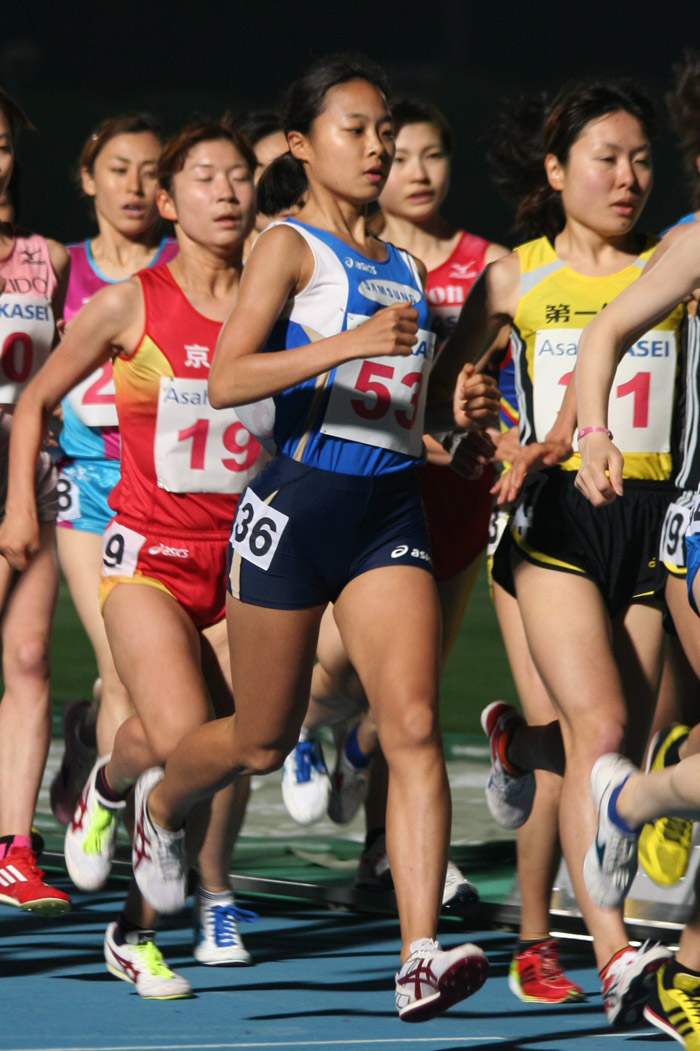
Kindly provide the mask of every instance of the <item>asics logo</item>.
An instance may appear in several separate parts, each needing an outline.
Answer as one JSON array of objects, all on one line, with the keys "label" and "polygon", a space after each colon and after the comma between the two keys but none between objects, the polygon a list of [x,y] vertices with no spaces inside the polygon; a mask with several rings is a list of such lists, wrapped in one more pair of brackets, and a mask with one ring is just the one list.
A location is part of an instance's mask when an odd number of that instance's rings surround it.
[{"label": "asics logo", "polygon": [[0,886],[7,887],[19,882],[27,882],[27,879],[13,864],[9,864],[0,868]]},{"label": "asics logo", "polygon": [[430,553],[418,548],[409,548],[408,545],[403,544],[396,547],[391,553],[391,559],[400,558],[409,555],[409,557],[430,563],[432,563],[432,559]]},{"label": "asics logo", "polygon": [[150,547],[147,552],[152,555],[162,555],[166,557],[180,558],[185,559],[189,558],[189,550],[186,548],[178,548],[160,543]]}]

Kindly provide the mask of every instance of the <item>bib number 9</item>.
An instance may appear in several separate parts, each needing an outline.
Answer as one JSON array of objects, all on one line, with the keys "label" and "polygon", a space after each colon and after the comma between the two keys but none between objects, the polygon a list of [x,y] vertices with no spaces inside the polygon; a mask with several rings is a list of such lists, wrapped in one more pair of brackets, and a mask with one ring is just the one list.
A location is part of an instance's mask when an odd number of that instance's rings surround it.
[{"label": "bib number 9", "polygon": [[142,535],[112,520],[108,526],[103,536],[102,553],[102,576],[116,576],[132,577],[136,569],[138,556],[146,538]]}]

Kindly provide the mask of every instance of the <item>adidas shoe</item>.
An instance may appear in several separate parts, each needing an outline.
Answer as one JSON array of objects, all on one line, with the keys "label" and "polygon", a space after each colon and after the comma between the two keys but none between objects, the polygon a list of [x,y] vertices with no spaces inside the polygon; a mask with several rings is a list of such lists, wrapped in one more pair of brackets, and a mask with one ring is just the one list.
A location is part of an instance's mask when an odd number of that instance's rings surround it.
[{"label": "adidas shoe", "polygon": [[585,997],[582,989],[562,973],[555,939],[546,939],[515,954],[510,965],[508,984],[510,989],[521,1001],[553,1004],[583,1001]]},{"label": "adidas shoe", "polygon": [[142,930],[128,933],[122,943],[118,945],[115,937],[117,926],[116,922],[111,922],[107,928],[104,941],[104,953],[107,969],[118,978],[134,984],[138,994],[144,998],[161,999],[185,998],[192,995],[192,989],[187,979],[173,971],[169,968],[154,941],[154,932]]},{"label": "adidas shoe", "polygon": [[617,953],[606,967],[601,975],[604,1006],[609,1023],[616,1027],[631,1026],[641,1019],[644,1007],[656,984],[656,971],[667,962],[671,954],[668,948],[659,944],[650,944],[647,940],[636,950],[630,946]]},{"label": "adidas shoe", "polygon": [[587,891],[594,902],[603,908],[616,908],[622,905],[636,873],[638,833],[627,834],[611,818],[619,792],[626,781],[637,769],[628,759],[615,753],[609,753],[600,757],[593,766],[590,777],[593,796],[598,815],[598,825],[595,838],[584,858],[583,873]]},{"label": "adidas shoe", "polygon": [[97,757],[96,749],[84,745],[79,739],[78,732],[86,713],[91,708],[91,702],[84,699],[77,699],[68,703],[64,709],[62,719],[62,731],[65,747],[61,765],[50,785],[50,805],[55,818],[60,824],[67,826],[71,821],[83,788]]},{"label": "adidas shoe", "polygon": [[470,909],[479,899],[477,888],[463,875],[458,866],[448,859],[442,902],[441,912],[453,915],[462,915]]},{"label": "adidas shoe", "polygon": [[673,968],[673,974],[668,973],[671,968],[667,965],[662,965],[656,973],[656,980],[644,1010],[644,1018],[691,1051],[700,1051],[700,980],[698,976],[683,971],[681,964]]},{"label": "adidas shoe", "polygon": [[328,815],[335,824],[347,824],[355,815],[364,801],[367,794],[369,780],[370,764],[361,768],[355,767],[348,757],[346,750],[347,732],[341,732],[336,739],[337,753],[335,766],[330,780],[331,788],[328,806]]},{"label": "adidas shoe", "polygon": [[409,1022],[420,1022],[427,1021],[446,1011],[449,1007],[473,994],[483,985],[488,973],[488,959],[478,946],[468,943],[444,952],[435,940],[426,938],[413,942],[410,947],[411,954],[395,977],[396,990],[395,995],[396,1006],[401,1020]]},{"label": "adidas shoe", "polygon": [[187,890],[188,869],[184,851],[184,829],[173,832],[162,829],[151,821],[147,808],[149,793],[162,780],[164,773],[160,767],[153,767],[144,772],[135,783],[135,824],[132,851],[133,872],[140,891],[147,902],[159,913],[173,913],[184,907]]},{"label": "adidas shoe", "polygon": [[232,893],[228,902],[207,902],[198,891],[195,902],[195,939],[194,956],[199,963],[210,965],[228,964],[243,965],[250,965],[252,961],[250,954],[246,949],[238,931],[238,922],[255,922],[258,918],[256,913],[239,908],[235,903]]},{"label": "adidas shoe", "polygon": [[117,830],[121,812],[125,806],[124,802],[116,804],[105,800],[100,796],[96,786],[97,772],[109,762],[108,756],[97,760],[85,785],[71,821],[66,829],[65,842],[65,858],[67,870],[74,884],[83,891],[93,891],[102,887],[109,876],[114,855]]},{"label": "adidas shoe", "polygon": [[13,906],[46,917],[58,916],[68,911],[71,906],[71,900],[66,893],[45,883],[43,878],[44,873],[37,865],[34,851],[28,847],[11,846],[0,862],[0,903]]},{"label": "adidas shoe", "polygon": [[[660,818],[656,822],[644,824],[639,839],[639,860],[647,874],[659,885],[671,885],[683,877],[687,871],[692,841],[693,824],[691,820],[676,817],[672,818]],[[661,770],[671,764],[667,762],[670,747],[683,741],[688,736],[689,728],[680,724],[674,724],[657,732],[651,743],[648,754],[646,770]]]},{"label": "adidas shoe", "polygon": [[535,778],[533,772],[518,772],[506,759],[507,736],[518,726],[524,724],[524,720],[512,706],[500,701],[494,701],[481,712],[481,726],[489,741],[491,752],[491,768],[485,792],[488,808],[496,821],[504,828],[515,829],[524,824],[531,812],[535,791]]},{"label": "adidas shoe", "polygon": [[321,820],[327,812],[331,789],[329,776],[326,768],[320,743],[316,738],[310,737],[304,740],[299,740],[284,762],[282,770],[282,795],[285,806],[291,817],[300,825],[309,826]]}]

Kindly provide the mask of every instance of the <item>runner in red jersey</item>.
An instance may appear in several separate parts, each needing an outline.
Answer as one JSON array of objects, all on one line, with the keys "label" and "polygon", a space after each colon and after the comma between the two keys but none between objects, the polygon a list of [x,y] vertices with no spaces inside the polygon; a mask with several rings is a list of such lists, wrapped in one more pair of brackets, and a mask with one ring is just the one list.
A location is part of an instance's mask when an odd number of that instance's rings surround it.
[{"label": "runner in red jersey", "polygon": [[[109,874],[119,816],[132,783],[144,768],[164,761],[183,734],[214,716],[233,714],[224,602],[227,539],[238,494],[255,469],[261,450],[231,410],[213,413],[207,398],[208,373],[219,329],[236,300],[242,267],[242,245],[254,219],[253,154],[240,135],[224,125],[197,124],[184,129],[166,145],[159,161],[157,203],[162,216],[174,222],[180,251],[174,260],[99,291],[75,318],[63,344],[28,388],[18,412],[19,438],[14,447],[12,505],[18,511],[3,523],[4,549],[19,568],[36,550],[36,511],[26,475],[32,448],[40,442],[44,414],[75,384],[111,357],[122,443],[122,475],[109,500],[116,513],[104,536],[101,594],[105,624],[116,667],[138,713],[120,726],[111,756],[97,761],[66,834],[66,860],[72,878],[84,889],[98,889]],[[196,958],[203,963],[250,963],[235,926],[242,913],[235,907],[228,879],[231,850],[243,815],[249,784],[246,778],[219,793],[188,825],[188,847],[199,868],[200,884],[196,904]],[[123,913],[107,930],[104,947],[107,966],[118,977],[134,982],[140,995],[160,998],[190,995],[189,982],[166,967],[152,939],[156,917],[132,887]]]}]

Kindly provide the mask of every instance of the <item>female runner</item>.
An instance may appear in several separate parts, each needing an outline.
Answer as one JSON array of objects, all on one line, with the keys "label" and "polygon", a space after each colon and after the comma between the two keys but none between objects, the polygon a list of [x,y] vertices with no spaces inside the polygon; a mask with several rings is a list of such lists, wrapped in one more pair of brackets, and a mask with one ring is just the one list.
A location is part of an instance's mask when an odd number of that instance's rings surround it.
[{"label": "female runner", "polygon": [[[56,478],[48,453],[40,451],[40,442],[28,463],[31,498],[36,504],[35,560],[19,577],[4,558],[0,563],[0,607],[2,611],[2,665],[4,689],[0,711],[0,902],[47,915],[59,915],[70,907],[69,895],[45,883],[31,846],[31,824],[51,738],[51,711],[49,687],[49,646],[58,582],[55,548]],[[47,358],[56,339],[56,320],[61,319],[70,263],[64,246],[18,229],[3,221],[0,225],[0,443],[2,462],[2,502],[6,505],[8,447],[15,403],[30,377]],[[6,191],[13,171],[16,140],[21,129],[30,126],[24,112],[0,90],[0,198]]]},{"label": "female runner", "polygon": [[[237,718],[220,720],[187,736],[169,759],[165,776],[153,770],[138,781],[135,873],[146,896],[157,907],[175,911],[184,901],[185,883],[181,828],[192,807],[241,774],[278,768],[296,740],[306,710],[320,620],[327,603],[333,600],[341,637],[374,710],[390,774],[386,830],[402,929],[402,965],[396,979],[396,1004],[403,1020],[426,1020],[475,991],[487,976],[484,952],[470,944],[444,952],[434,939],[449,843],[450,802],[437,716],[440,635],[439,611],[413,467],[422,451],[424,381],[433,351],[419,269],[411,257],[367,234],[365,208],[383,188],[393,156],[393,134],[382,73],[366,61],[339,56],[317,62],[288,91],[284,122],[290,148],[308,177],[308,196],[298,218],[274,226],[260,236],[248,262],[238,304],[222,331],[209,387],[213,404],[246,403],[275,393],[275,439],[280,452],[242,499],[232,528],[227,608]],[[486,384],[474,391],[474,416],[493,411],[495,400]]]},{"label": "female runner", "polygon": [[[632,496],[622,516],[593,519],[572,485],[578,457],[528,478],[494,562],[494,578],[517,595],[530,649],[560,719],[567,761],[560,805],[560,838],[580,909],[593,938],[608,1019],[623,1025],[640,1016],[651,972],[667,955],[662,947],[630,949],[620,913],[600,910],[589,898],[582,881],[585,829],[594,829],[594,808],[582,805],[593,761],[602,753],[622,746],[641,759],[654,709],[663,652],[661,613],[653,600],[658,536],[670,495],[670,435],[682,308],[677,308],[632,348],[616,389],[616,428],[630,452],[627,463]],[[632,230],[652,185],[649,143],[652,114],[648,100],[631,86],[591,85],[565,93],[550,107],[544,129],[544,149],[535,168],[524,170],[515,140],[522,197],[518,219],[547,234],[487,268],[460,317],[453,339],[468,342],[475,360],[505,320],[512,322],[523,443],[543,438],[552,426],[575,359],[580,330],[612,297],[638,277],[654,246]],[[516,775],[534,767],[527,750],[537,745],[554,748],[557,729],[525,728],[500,706],[488,708],[483,717],[499,774]],[[587,641],[585,654],[577,643],[584,636]],[[653,397],[653,412],[648,411],[647,395]]]},{"label": "female runner", "polygon": [[[97,889],[108,876],[119,815],[130,787],[142,769],[163,761],[183,734],[212,716],[233,711],[224,611],[226,542],[239,491],[258,469],[260,448],[231,410],[214,413],[208,402],[206,384],[216,337],[238,294],[243,243],[254,219],[253,156],[243,137],[225,126],[205,123],[187,127],[167,143],[159,160],[157,203],[162,216],[175,224],[179,253],[169,264],[146,269],[95,294],[75,318],[58,352],[29,386],[20,411],[20,437],[14,452],[12,507],[1,529],[16,566],[25,564],[37,547],[36,507],[27,483],[28,451],[40,443],[43,423],[60,398],[111,358],[122,446],[121,479],[109,499],[116,513],[104,534],[100,595],[107,634],[117,670],[137,713],[119,727],[111,756],[97,761],[66,834],[66,857],[70,873],[83,889]],[[236,912],[228,879],[231,852],[249,783],[245,780],[225,789],[190,821],[190,854],[198,858],[201,885],[196,904],[197,927],[196,958],[206,964],[251,962],[236,932]],[[153,916],[132,889],[122,916],[106,930],[105,954],[110,971],[135,984],[140,995],[162,997],[188,995],[190,984],[165,967],[153,941]]]},{"label": "female runner", "polygon": [[[372,228],[382,239],[406,250],[427,265],[426,294],[438,348],[450,334],[471,285],[484,265],[508,253],[505,248],[450,225],[439,213],[449,188],[452,131],[441,112],[429,102],[405,99],[392,103],[396,148],[391,170],[379,200],[382,212],[370,221]],[[342,720],[367,706],[344,650],[330,608],[324,616],[319,640],[318,661],[313,673],[310,706],[300,740],[283,767],[283,795],[291,816],[307,825],[327,812],[339,824],[350,820],[364,798],[368,777],[368,765],[378,742],[372,713],[338,730],[336,767],[328,782],[315,733],[324,722]],[[424,434],[428,462],[416,469],[427,519],[443,625],[442,662],[449,656],[478,573],[480,558],[486,545],[491,504],[492,471],[476,461],[480,446],[467,454],[473,440],[455,442],[452,455],[435,439]],[[357,877],[358,885],[385,889],[390,882],[384,837],[387,774],[381,753],[373,758],[367,807],[367,838]],[[474,900],[475,890],[454,864],[449,862],[442,910],[455,910]],[[455,435],[445,436],[445,445],[451,449]],[[480,478],[461,478],[461,472],[480,474]]]},{"label": "female runner", "polygon": [[[696,303],[700,286],[700,227],[695,223],[687,227],[648,273],[613,301],[589,327],[579,347],[580,360],[576,370],[576,391],[580,428],[588,432],[581,441],[581,464],[575,484],[595,507],[604,509],[612,502],[625,503],[628,487],[623,455],[613,443],[608,426],[608,399],[620,358],[635,337],[688,296]],[[700,814],[700,749],[697,725],[686,746],[686,754],[663,768],[643,775],[622,755],[605,755],[592,767],[591,786],[600,817],[594,841],[585,856],[584,875],[591,896],[606,907],[621,906],[636,871],[638,837],[647,824],[668,816],[697,819]],[[661,969],[644,1012],[646,1019],[689,1048],[700,1039],[700,901],[697,895],[693,911],[682,933],[676,956]],[[700,599],[700,502],[696,499],[685,536],[688,593],[693,610],[697,615]]]},{"label": "female runner", "polygon": [[[57,540],[60,563],[75,606],[95,654],[99,678],[99,706],[79,699],[66,707],[63,718],[65,756],[50,789],[52,811],[63,825],[69,822],[95,756],[95,737],[99,756],[110,753],[117,728],[133,711],[128,697],[116,673],[97,599],[101,559],[102,535],[113,513],[106,500],[119,479],[120,461],[119,435],[113,391],[112,362],[108,360],[63,399],[60,444],[63,453],[58,484],[59,504]],[[84,144],[79,163],[82,192],[92,200],[99,235],[67,248],[71,257],[71,275],[66,298],[65,319],[70,320],[95,292],[106,285],[123,280],[145,267],[168,262],[177,253],[176,243],[158,233],[159,216],[155,201],[157,187],[156,168],[163,137],[157,121],[145,114],[109,117],[98,125]]]}]

